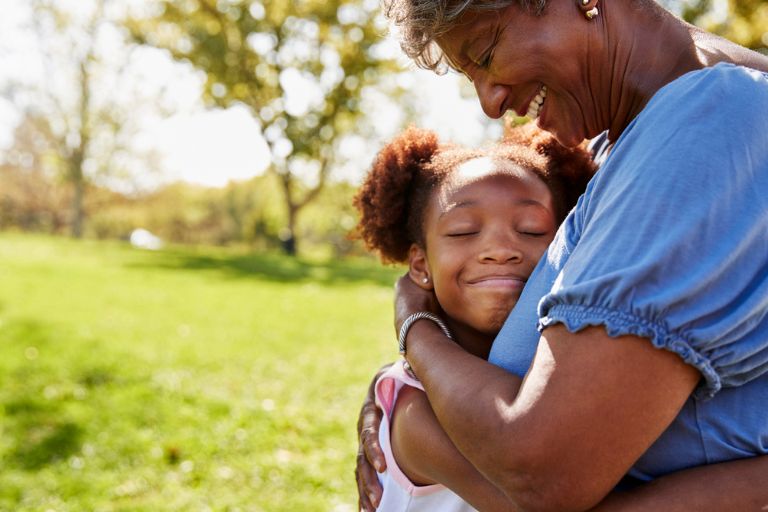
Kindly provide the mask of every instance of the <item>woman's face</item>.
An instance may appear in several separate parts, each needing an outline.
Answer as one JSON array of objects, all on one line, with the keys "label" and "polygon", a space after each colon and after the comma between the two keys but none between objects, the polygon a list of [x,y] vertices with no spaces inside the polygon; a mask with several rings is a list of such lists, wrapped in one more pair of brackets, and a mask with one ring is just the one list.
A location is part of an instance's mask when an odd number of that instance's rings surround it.
[{"label": "woman's face", "polygon": [[581,15],[575,2],[549,0],[545,13],[539,17],[528,13],[516,4],[495,11],[464,13],[456,26],[436,40],[454,68],[465,74],[473,83],[484,111],[490,118],[499,118],[508,110],[538,118],[538,126],[554,134],[563,145],[572,146],[601,132],[608,124],[599,120],[596,114],[600,106],[593,104],[593,89],[600,69],[587,63],[587,40],[582,25],[590,23]]},{"label": "woman's face", "polygon": [[533,172],[520,168],[508,161],[497,162],[485,157],[466,162],[453,172],[432,196],[425,215],[426,257],[428,270],[437,298],[445,312],[454,320],[484,334],[495,335],[516,303],[528,278],[553,237],[556,229],[555,213],[549,189]]}]

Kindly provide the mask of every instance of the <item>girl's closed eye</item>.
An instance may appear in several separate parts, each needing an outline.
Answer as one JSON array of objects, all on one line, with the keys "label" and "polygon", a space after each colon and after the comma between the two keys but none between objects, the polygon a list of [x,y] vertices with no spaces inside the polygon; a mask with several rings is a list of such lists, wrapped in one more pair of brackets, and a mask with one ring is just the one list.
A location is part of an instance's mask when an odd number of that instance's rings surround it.
[{"label": "girl's closed eye", "polygon": [[467,227],[465,228],[461,228],[448,230],[445,234],[445,236],[452,238],[465,237],[474,235],[480,232],[477,228]]}]

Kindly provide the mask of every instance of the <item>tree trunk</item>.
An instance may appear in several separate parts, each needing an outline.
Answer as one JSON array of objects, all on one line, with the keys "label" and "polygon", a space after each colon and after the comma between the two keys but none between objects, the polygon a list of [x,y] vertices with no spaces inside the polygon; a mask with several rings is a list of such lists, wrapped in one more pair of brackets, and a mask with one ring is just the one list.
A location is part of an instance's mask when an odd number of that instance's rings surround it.
[{"label": "tree trunk", "polygon": [[289,204],[288,207],[288,221],[287,226],[284,232],[280,237],[282,250],[287,255],[292,256],[296,256],[297,252],[296,244],[295,231],[296,219],[298,211],[294,206]]},{"label": "tree trunk", "polygon": [[298,178],[292,174],[286,169],[282,172],[278,172],[284,195],[285,205],[287,213],[287,226],[281,234],[280,238],[283,251],[288,255],[295,256],[297,252],[295,233],[297,218],[300,211],[317,197],[324,186],[328,172],[327,162],[323,161],[321,165],[321,169],[318,179],[318,183],[312,188],[305,192],[303,198],[297,200],[294,193],[295,182]]},{"label": "tree trunk", "polygon": [[78,145],[70,157],[70,177],[73,187],[72,216],[71,234],[75,238],[81,238],[83,233],[84,215],[83,207],[85,188],[85,179],[83,168],[90,138],[89,128],[90,106],[90,76],[86,67],[91,54],[90,50],[85,58],[80,63],[80,99]]},{"label": "tree trunk", "polygon": [[72,209],[71,234],[73,238],[81,238],[83,233],[84,215],[83,209],[84,187],[84,181],[82,178],[82,173],[80,170],[80,179],[73,180],[73,192]]}]

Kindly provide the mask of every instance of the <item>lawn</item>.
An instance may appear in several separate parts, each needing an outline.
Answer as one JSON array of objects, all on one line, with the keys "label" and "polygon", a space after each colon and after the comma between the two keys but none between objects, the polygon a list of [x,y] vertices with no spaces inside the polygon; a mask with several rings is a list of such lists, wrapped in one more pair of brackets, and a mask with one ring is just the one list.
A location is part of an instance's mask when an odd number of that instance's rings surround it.
[{"label": "lawn", "polygon": [[354,425],[360,400],[372,371],[397,353],[391,323],[391,286],[398,271],[364,261],[317,263],[234,250],[174,248],[155,252],[140,251],[120,242],[72,241],[67,239],[0,233],[0,511],[133,511],[202,510],[283,511],[356,511],[353,465],[356,446]]}]

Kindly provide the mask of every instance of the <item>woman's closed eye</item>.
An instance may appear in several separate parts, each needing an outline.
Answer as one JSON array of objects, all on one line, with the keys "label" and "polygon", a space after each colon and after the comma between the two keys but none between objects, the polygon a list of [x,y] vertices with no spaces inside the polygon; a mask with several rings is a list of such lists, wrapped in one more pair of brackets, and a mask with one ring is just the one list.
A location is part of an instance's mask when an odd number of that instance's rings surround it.
[{"label": "woman's closed eye", "polygon": [[480,68],[484,69],[488,69],[491,64],[493,56],[493,51],[494,47],[491,47],[480,59],[477,64]]},{"label": "woman's closed eye", "polygon": [[480,68],[485,69],[489,68],[493,59],[495,50],[498,42],[499,34],[498,30],[494,35],[494,39],[492,41],[490,46],[482,53],[480,57],[476,63]]}]

